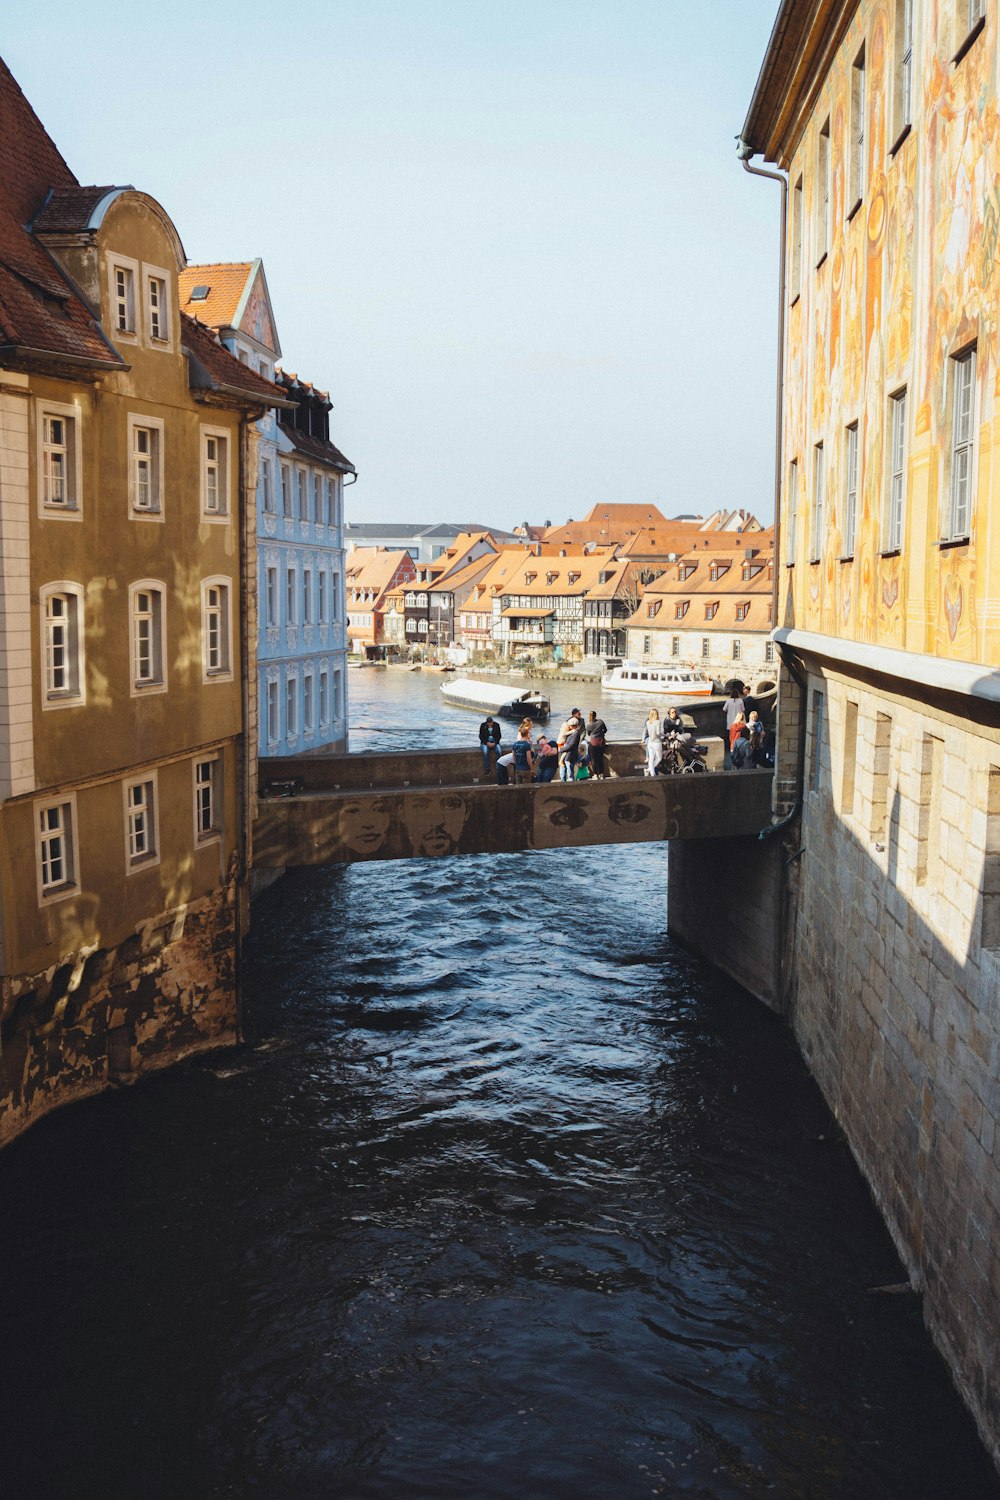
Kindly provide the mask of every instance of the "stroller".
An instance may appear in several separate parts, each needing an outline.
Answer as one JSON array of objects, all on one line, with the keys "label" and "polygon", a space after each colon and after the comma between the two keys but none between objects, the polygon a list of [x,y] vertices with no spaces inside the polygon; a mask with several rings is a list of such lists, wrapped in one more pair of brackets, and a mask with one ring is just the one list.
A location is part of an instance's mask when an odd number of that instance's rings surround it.
[{"label": "stroller", "polygon": [[690,732],[670,731],[663,736],[663,756],[657,768],[657,774],[666,774],[703,773],[708,771],[706,751]]}]

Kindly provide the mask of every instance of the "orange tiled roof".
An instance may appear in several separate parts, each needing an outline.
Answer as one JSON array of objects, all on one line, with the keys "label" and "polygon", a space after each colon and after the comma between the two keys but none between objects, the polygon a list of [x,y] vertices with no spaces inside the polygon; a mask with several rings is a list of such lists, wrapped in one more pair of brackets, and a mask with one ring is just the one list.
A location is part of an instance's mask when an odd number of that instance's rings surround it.
[{"label": "orange tiled roof", "polygon": [[[253,262],[237,262],[189,266],[180,272],[178,278],[178,298],[181,311],[197,317],[200,322],[214,328],[234,327],[236,313],[253,267]],[[195,287],[205,285],[209,287],[208,297],[195,301],[191,301],[191,293]]]},{"label": "orange tiled roof", "polygon": [[181,312],[181,342],[193,358],[190,368],[191,387],[214,389],[227,393],[235,392],[271,406],[283,406],[287,403],[284,392],[273,383],[245,365],[223,347],[212,330],[202,326],[199,321]]}]

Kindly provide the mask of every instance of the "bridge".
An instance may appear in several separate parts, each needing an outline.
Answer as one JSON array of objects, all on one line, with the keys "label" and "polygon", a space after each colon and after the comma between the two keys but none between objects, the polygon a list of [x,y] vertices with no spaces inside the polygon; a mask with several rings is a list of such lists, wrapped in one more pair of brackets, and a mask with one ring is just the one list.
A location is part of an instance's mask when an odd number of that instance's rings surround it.
[{"label": "bridge", "polygon": [[[642,745],[631,743],[609,747],[619,776],[608,780],[500,787],[484,775],[479,751],[462,749],[290,757],[260,761],[260,796],[253,834],[255,868],[261,869],[628,843],[754,835],[771,822],[771,770],[725,771],[644,778]],[[710,760],[721,768],[721,741],[709,743]]]}]

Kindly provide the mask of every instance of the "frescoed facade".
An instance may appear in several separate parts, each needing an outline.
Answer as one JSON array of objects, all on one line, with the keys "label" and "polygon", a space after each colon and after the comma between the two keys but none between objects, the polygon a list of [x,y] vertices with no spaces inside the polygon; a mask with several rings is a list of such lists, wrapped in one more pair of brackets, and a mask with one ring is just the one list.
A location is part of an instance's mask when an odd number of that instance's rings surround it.
[{"label": "frescoed facade", "polygon": [[255,480],[255,423],[278,393],[272,383],[244,367],[180,309],[178,288],[184,253],[175,226],[158,202],[136,188],[80,186],[6,70],[0,63],[0,575],[0,1131],[2,1142],[50,1108],[236,1036],[235,958],[247,887],[244,854],[254,789],[244,714],[245,651],[239,623],[248,580],[240,571]]},{"label": "frescoed facade", "polygon": [[182,309],[212,329],[243,365],[280,384],[283,401],[258,422],[257,539],[257,682],[260,756],[300,753],[312,749],[347,747],[346,667],[347,646],[344,589],[343,484],[355,469],[330,440],[328,394],[278,369],[281,351],[262,262],[257,261],[189,266],[180,274]]},{"label": "frescoed facade", "polygon": [[995,1354],[1000,1328],[1000,1114],[996,1072],[1000,973],[1000,449],[996,414],[1000,387],[1000,113],[998,109],[998,7],[994,0],[811,0],[782,4],[743,132],[743,159],[760,156],[787,174],[784,371],[775,637],[782,655],[777,809],[799,820],[787,868],[784,1001],[802,1046],[885,1215],[930,1327],[995,1457],[1000,1458]]}]

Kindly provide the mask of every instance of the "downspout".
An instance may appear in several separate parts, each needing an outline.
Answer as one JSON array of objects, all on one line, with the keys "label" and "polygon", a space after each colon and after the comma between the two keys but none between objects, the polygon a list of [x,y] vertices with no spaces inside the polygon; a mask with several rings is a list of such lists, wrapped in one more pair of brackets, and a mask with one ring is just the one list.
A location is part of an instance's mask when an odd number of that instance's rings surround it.
[{"label": "downspout", "polygon": [[[253,857],[252,846],[253,758],[256,752],[256,722],[251,723],[251,670],[256,671],[257,643],[250,635],[250,626],[257,612],[251,610],[250,589],[256,590],[256,486],[257,436],[254,420],[244,411],[240,421],[239,525],[240,629],[240,690],[242,729],[242,746],[237,761],[237,865],[234,915],[235,935],[236,1024],[238,1041],[249,1039],[245,1003],[245,972],[243,946],[249,927],[249,888]],[[254,543],[251,547],[248,531],[252,524]],[[252,490],[248,481],[252,471],[254,480]]]}]

